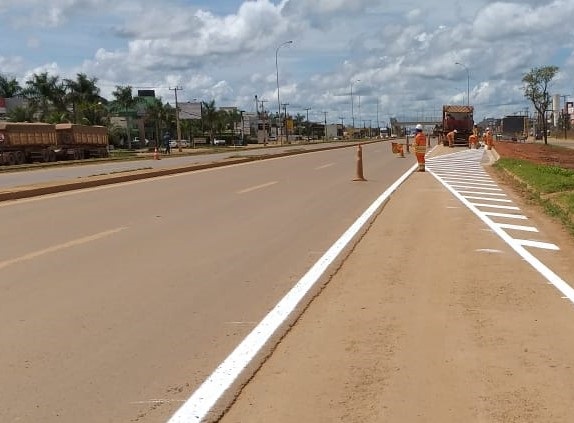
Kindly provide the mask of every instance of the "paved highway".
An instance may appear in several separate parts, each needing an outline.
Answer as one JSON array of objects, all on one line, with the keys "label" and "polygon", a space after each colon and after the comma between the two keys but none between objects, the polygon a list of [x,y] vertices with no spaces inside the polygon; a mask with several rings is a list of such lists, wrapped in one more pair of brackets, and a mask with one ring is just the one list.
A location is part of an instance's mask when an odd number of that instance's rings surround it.
[{"label": "paved highway", "polygon": [[0,174],[0,188],[10,188],[50,182],[58,182],[93,176],[126,172],[145,169],[154,169],[171,168],[202,164],[238,157],[249,157],[300,151],[303,149],[310,150],[345,146],[349,143],[337,142],[329,143],[321,143],[281,146],[277,145],[265,147],[261,146],[252,146],[246,149],[239,147],[228,147],[226,151],[222,151],[211,153],[211,149],[199,149],[195,151],[199,154],[188,154],[180,155],[175,153],[169,156],[161,155],[161,160],[153,160],[151,156],[143,157],[139,160],[122,161],[86,162],[82,164],[61,162],[47,165],[40,164],[37,168],[27,166],[25,170],[6,170]]},{"label": "paved highway", "polygon": [[164,422],[231,351],[323,253],[386,188],[414,164],[413,158],[399,159],[390,154],[387,144],[371,144],[363,147],[365,182],[356,182],[356,148],[348,148],[318,152],[10,202],[0,203],[0,216],[3,226],[0,254],[0,372],[2,376],[0,422]]}]

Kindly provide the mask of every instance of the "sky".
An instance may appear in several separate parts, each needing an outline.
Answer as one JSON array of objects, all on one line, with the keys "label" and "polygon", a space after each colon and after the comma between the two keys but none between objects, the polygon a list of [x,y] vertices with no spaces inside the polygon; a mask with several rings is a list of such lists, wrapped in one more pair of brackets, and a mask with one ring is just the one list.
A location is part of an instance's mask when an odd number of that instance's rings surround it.
[{"label": "sky", "polygon": [[533,68],[554,65],[560,68],[550,87],[550,93],[574,97],[574,0],[400,0],[47,0],[0,0],[0,21],[3,31],[0,46],[0,74],[17,79],[22,86],[35,73],[47,72],[60,77],[74,79],[79,72],[97,78],[103,96],[109,99],[116,86],[130,85],[135,89],[153,89],[164,102],[175,103],[173,88],[178,88],[178,101],[215,101],[216,107],[233,107],[254,113],[256,95],[266,109],[275,113],[284,102],[290,115],[309,115],[309,120],[350,125],[353,119],[356,126],[384,126],[391,117],[406,119],[424,119],[440,115],[443,104],[472,104],[475,108],[475,120],[533,112],[533,107],[524,96],[522,77]]}]

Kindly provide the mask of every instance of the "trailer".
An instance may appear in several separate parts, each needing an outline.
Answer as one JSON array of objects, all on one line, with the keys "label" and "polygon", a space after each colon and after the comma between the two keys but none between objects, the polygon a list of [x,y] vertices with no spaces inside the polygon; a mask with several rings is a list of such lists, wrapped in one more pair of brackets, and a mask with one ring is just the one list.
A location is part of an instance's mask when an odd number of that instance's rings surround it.
[{"label": "trailer", "polygon": [[57,133],[54,125],[43,123],[22,123],[0,122],[0,164],[5,165],[14,165],[37,161],[50,162],[56,160]]},{"label": "trailer", "polygon": [[448,133],[455,129],[457,130],[455,137],[455,144],[462,145],[468,145],[468,138],[473,132],[474,122],[473,117],[474,107],[469,105],[444,105],[443,110],[441,134],[441,138],[445,146],[449,146],[446,137]]},{"label": "trailer", "polygon": [[24,123],[0,122],[0,165],[15,165],[36,162],[53,162],[57,160],[65,160],[69,159],[80,160],[87,158],[108,157],[108,132],[106,127],[100,126],[91,126],[71,124]]},{"label": "trailer", "polygon": [[503,137],[509,138],[513,141],[517,141],[519,140],[523,141],[527,138],[528,130],[528,118],[525,116],[514,115],[512,116],[505,116],[502,120],[502,130],[501,132]]},{"label": "trailer", "polygon": [[55,124],[57,135],[57,146],[55,151],[59,159],[68,160],[82,160],[86,158],[99,158],[108,157],[108,131],[106,127],[100,126],[90,126],[67,123]]}]

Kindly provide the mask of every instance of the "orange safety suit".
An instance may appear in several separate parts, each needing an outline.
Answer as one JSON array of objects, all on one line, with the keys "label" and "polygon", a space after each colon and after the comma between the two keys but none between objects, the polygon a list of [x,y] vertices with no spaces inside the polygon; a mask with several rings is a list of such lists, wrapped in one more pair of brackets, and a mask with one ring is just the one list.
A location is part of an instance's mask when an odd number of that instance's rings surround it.
[{"label": "orange safety suit", "polygon": [[448,140],[449,147],[453,147],[454,145],[455,136],[455,132],[454,131],[450,131],[449,133],[448,131],[446,138],[447,136],[447,142]]},{"label": "orange safety suit", "polygon": [[421,131],[416,134],[414,142],[414,149],[418,164],[418,171],[425,172],[425,157],[427,144],[426,135]]},{"label": "orange safety suit", "polygon": [[469,142],[469,148],[477,148],[478,139],[477,135],[475,135],[474,133],[470,135],[468,140]]},{"label": "orange safety suit", "polygon": [[488,150],[491,150],[493,145],[493,138],[492,134],[490,130],[489,130],[484,133],[484,139]]}]

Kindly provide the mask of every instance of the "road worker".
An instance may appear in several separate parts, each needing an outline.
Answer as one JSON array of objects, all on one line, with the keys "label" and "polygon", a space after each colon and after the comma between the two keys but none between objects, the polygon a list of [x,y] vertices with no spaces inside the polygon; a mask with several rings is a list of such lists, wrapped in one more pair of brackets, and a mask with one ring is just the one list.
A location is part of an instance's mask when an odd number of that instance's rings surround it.
[{"label": "road worker", "polygon": [[454,142],[457,131],[456,129],[453,130],[447,133],[447,141],[450,148],[454,147]]},{"label": "road worker", "polygon": [[483,136],[484,142],[486,145],[488,150],[491,150],[493,145],[493,137],[489,127],[487,127]]},{"label": "road worker", "polygon": [[478,148],[478,137],[474,132],[469,136],[468,140],[469,144],[468,146],[470,149],[477,148]]},{"label": "road worker", "polygon": [[418,172],[425,172],[425,158],[427,143],[426,137],[423,131],[423,128],[421,124],[417,124],[415,128],[415,135],[414,144],[415,154],[417,159],[418,165]]}]

